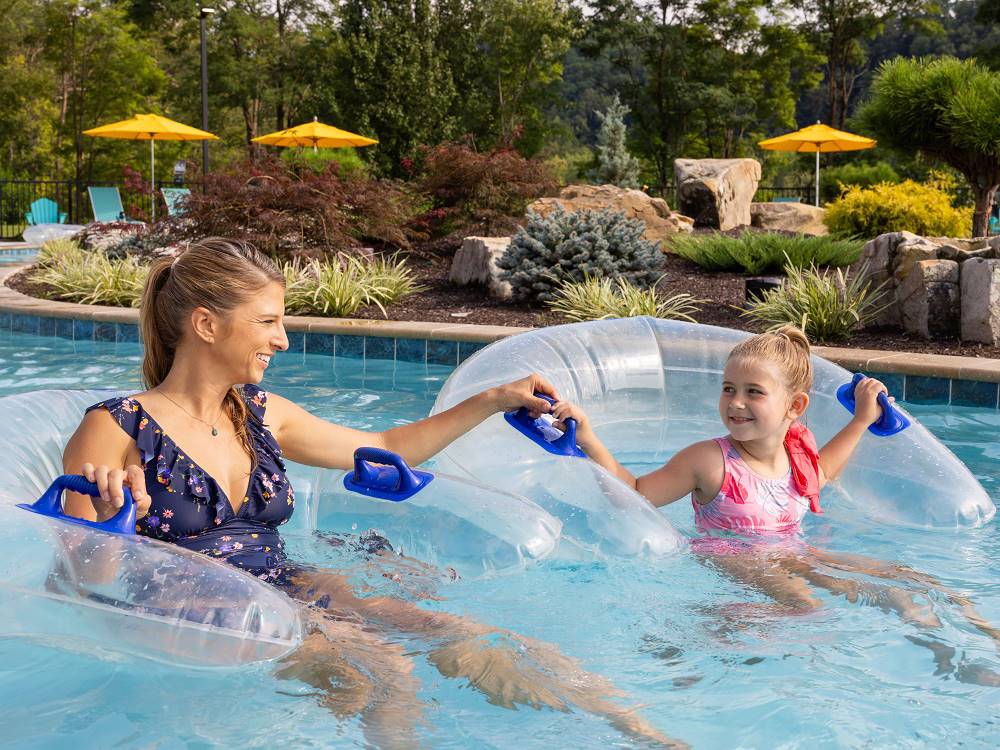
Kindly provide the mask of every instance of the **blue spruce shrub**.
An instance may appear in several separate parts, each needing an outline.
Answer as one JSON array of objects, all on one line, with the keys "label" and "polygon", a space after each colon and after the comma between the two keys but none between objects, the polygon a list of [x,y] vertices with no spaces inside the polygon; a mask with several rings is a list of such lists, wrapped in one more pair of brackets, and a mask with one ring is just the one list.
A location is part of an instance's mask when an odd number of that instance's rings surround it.
[{"label": "blue spruce shrub", "polygon": [[587,277],[624,278],[636,286],[646,289],[654,284],[662,272],[663,260],[658,244],[642,239],[645,225],[641,220],[625,218],[624,213],[607,210],[567,212],[560,207],[545,217],[529,212],[527,226],[519,229],[505,253],[497,261],[501,279],[510,282],[514,301],[548,302],[555,299],[557,291],[564,282],[582,282]]}]

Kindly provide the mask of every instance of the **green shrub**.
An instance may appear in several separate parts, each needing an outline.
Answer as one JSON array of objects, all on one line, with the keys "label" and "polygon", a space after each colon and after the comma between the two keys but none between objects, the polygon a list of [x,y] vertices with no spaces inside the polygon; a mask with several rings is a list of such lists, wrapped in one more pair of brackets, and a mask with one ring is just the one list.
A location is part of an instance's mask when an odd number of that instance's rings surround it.
[{"label": "green shrub", "polygon": [[715,271],[734,271],[754,274],[780,270],[787,262],[799,269],[808,265],[827,266],[845,266],[857,260],[862,246],[860,241],[823,236],[813,237],[754,232],[744,232],[738,237],[731,237],[719,234],[677,235],[670,241],[670,250],[708,270]]},{"label": "green shrub", "polygon": [[557,291],[564,282],[580,282],[589,277],[623,278],[632,284],[644,288],[654,285],[662,268],[663,260],[658,245],[642,238],[646,226],[641,220],[627,219],[623,213],[605,210],[568,212],[558,208],[545,217],[529,212],[527,226],[519,229],[505,253],[497,261],[502,280],[510,282],[514,300],[547,302],[555,299]]},{"label": "green shrub", "polygon": [[362,307],[374,304],[387,316],[385,305],[392,304],[422,289],[417,283],[404,261],[395,257],[389,258],[366,259],[351,255],[342,255],[334,262],[311,261],[306,263],[286,263],[283,267],[286,283],[285,310],[291,314],[311,314],[334,317],[350,316]]},{"label": "green shrub", "polygon": [[840,269],[822,272],[814,266],[802,270],[790,264],[784,269],[788,279],[782,287],[766,292],[742,314],[765,325],[770,331],[788,323],[798,326],[812,339],[818,341],[842,340],[850,337],[853,332],[869,323],[883,308],[884,283],[874,287],[863,266],[855,275]]},{"label": "green shrub", "polygon": [[667,319],[681,319],[696,323],[691,315],[700,309],[699,304],[706,302],[684,292],[665,299],[656,293],[655,288],[639,289],[621,277],[613,283],[610,278],[586,276],[583,282],[564,282],[556,294],[556,298],[548,303],[549,308],[572,321],[600,320],[610,318],[645,316]]},{"label": "green shrub", "polygon": [[881,184],[868,188],[851,188],[839,199],[827,205],[824,221],[833,233],[871,239],[887,232],[909,231],[922,236],[966,236],[972,223],[972,207],[954,208],[948,193],[934,186],[908,180],[897,184]]},{"label": "green shrub", "polygon": [[138,307],[149,268],[134,258],[113,259],[99,252],[86,252],[74,243],[62,240],[46,243],[40,251],[39,265],[30,279],[49,288],[51,298],[87,304]]},{"label": "green shrub", "polygon": [[820,188],[821,198],[823,203],[834,200],[850,187],[869,187],[883,183],[896,183],[900,181],[900,176],[890,163],[880,161],[873,163],[862,163],[854,162],[825,168],[821,171],[820,182]]}]

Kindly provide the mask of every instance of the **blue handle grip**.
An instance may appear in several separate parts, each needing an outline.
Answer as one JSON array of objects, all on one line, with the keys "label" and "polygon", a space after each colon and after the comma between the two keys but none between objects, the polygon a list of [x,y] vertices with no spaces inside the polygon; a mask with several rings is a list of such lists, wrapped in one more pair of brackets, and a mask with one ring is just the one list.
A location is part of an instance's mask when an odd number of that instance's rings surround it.
[{"label": "blue handle grip", "polygon": [[[877,397],[877,401],[882,410],[882,416],[868,427],[869,431],[878,436],[887,437],[900,432],[910,426],[910,420],[903,414],[890,402],[886,393],[880,392]],[[841,404],[853,414],[855,410],[855,390],[857,386],[866,376],[861,373],[856,373],[853,377],[851,382],[843,385],[837,390],[837,397]]]},{"label": "blue handle grip", "polygon": [[371,447],[363,447],[356,450],[354,456],[354,471],[344,476],[344,485],[349,490],[372,497],[398,502],[408,499],[425,487],[433,478],[433,473],[412,469],[400,455],[387,450]]},{"label": "blue handle grip", "polygon": [[[552,429],[544,420],[532,418],[527,407],[522,407],[515,412],[505,413],[504,417],[507,422],[524,435],[547,451],[556,455],[582,457],[586,456],[576,445],[576,420],[570,418],[565,420],[566,431],[560,436],[551,441],[546,438],[543,428]],[[534,395],[554,405],[557,401],[542,393],[536,391]]]},{"label": "blue handle grip", "polygon": [[136,507],[132,494],[128,488],[124,488],[124,502],[122,508],[111,518],[103,522],[96,522],[66,515],[62,506],[62,494],[66,490],[95,497],[100,495],[97,485],[80,475],[61,475],[55,479],[42,496],[32,504],[17,504],[20,508],[66,522],[88,527],[107,532],[125,535],[135,535]]}]

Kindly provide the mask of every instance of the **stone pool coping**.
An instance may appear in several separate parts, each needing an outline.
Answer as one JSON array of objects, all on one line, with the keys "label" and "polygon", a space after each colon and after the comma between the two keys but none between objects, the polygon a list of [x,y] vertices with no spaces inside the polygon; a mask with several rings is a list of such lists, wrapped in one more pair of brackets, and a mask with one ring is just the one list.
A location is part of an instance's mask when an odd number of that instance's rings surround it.
[{"label": "stone pool coping", "polygon": [[[305,316],[288,316],[285,320],[286,329],[293,335],[292,350],[334,354],[334,339],[344,336],[343,356],[382,358],[456,365],[479,348],[494,341],[534,329],[527,327],[492,326],[468,324],[325,318]],[[849,370],[883,375],[892,393],[903,393],[906,400],[1000,406],[1000,360],[943,355],[815,346],[814,353]],[[138,335],[117,333],[119,326],[138,327],[138,310],[52,301],[27,296],[5,285],[5,279],[23,268],[23,263],[0,269],[0,316],[7,315],[15,322],[19,316],[88,322],[96,332],[86,336],[109,341],[136,341]],[[75,338],[72,324],[68,324],[69,335],[63,333],[63,325],[38,326],[53,335]],[[307,335],[310,342],[314,337],[319,346],[306,348]],[[435,342],[450,342],[443,351],[437,346]],[[12,330],[26,330],[13,321]],[[429,343],[418,352],[414,347],[422,347],[421,340]]]}]

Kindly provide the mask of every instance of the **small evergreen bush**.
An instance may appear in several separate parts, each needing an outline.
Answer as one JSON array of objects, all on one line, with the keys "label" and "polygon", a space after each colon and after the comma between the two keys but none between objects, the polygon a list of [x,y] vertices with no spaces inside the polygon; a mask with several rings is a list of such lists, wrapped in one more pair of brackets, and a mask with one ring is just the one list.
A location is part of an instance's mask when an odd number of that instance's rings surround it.
[{"label": "small evergreen bush", "polygon": [[730,271],[743,272],[753,275],[769,271],[777,271],[787,264],[800,268],[811,265],[822,266],[846,266],[858,259],[862,245],[861,241],[824,236],[797,236],[745,231],[738,238],[719,234],[677,235],[670,240],[670,250],[710,271]]},{"label": "small evergreen bush", "polygon": [[555,299],[547,304],[551,309],[572,321],[600,320],[610,318],[648,316],[665,319],[679,319],[696,322],[692,316],[706,300],[697,299],[685,292],[663,299],[654,288],[639,289],[621,277],[613,283],[610,278],[586,276],[583,282],[566,282],[562,284]]},{"label": "small evergreen bush", "polygon": [[805,270],[789,264],[785,268],[787,279],[783,287],[764,292],[761,298],[753,302],[742,314],[766,326],[769,331],[786,324],[798,325],[811,339],[818,341],[831,341],[848,339],[853,332],[869,323],[884,307],[883,301],[885,282],[875,287],[868,277],[866,264],[853,275],[843,270],[821,272],[814,265]]},{"label": "small evergreen bush", "polygon": [[949,194],[935,186],[907,180],[897,184],[882,183],[869,188],[854,187],[849,189],[837,200],[827,205],[824,222],[833,233],[870,239],[888,232],[909,231],[922,236],[966,236],[972,223],[972,207],[954,208]]},{"label": "small evergreen bush", "polygon": [[502,279],[511,283],[513,300],[547,302],[556,299],[557,291],[564,282],[582,282],[588,277],[623,278],[635,286],[646,288],[655,284],[664,262],[658,245],[642,238],[646,225],[640,220],[626,218],[624,213],[607,210],[568,212],[559,208],[544,217],[529,211],[527,226],[519,229],[504,254],[497,261]]},{"label": "small evergreen bush", "polygon": [[623,188],[637,188],[639,184],[639,161],[629,153],[626,144],[626,126],[623,118],[630,112],[630,108],[620,103],[617,93],[605,113],[595,112],[600,124],[597,140],[597,156],[598,164],[594,177],[599,184],[610,183]]}]

